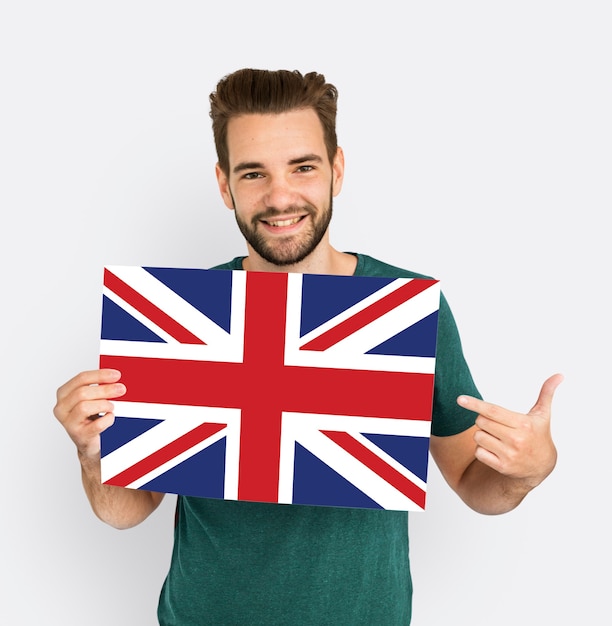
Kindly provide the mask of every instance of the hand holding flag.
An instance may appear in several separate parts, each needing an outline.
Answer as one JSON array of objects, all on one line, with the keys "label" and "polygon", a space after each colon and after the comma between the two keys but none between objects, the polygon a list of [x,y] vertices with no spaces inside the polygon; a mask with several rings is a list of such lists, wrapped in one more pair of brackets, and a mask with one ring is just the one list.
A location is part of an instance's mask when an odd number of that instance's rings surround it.
[{"label": "hand holding flag", "polygon": [[82,480],[85,491],[94,512],[101,520],[117,528],[127,528],[137,525],[156,509],[164,497],[162,493],[121,489],[101,483],[101,434],[115,423],[114,404],[110,399],[122,396],[127,392],[124,384],[119,382],[121,373],[115,369],[107,368],[81,372],[59,388],[57,392],[57,402],[53,413],[76,445],[82,470]]},{"label": "hand holding flag", "polygon": [[[63,385],[57,391],[57,402],[54,408],[54,415],[66,430],[76,446],[80,456],[98,461],[100,457],[100,433],[114,423],[114,404],[108,399],[119,397],[125,393],[125,386],[118,382],[121,373],[113,369],[102,369],[81,372]],[[93,415],[101,417],[92,420]]]}]

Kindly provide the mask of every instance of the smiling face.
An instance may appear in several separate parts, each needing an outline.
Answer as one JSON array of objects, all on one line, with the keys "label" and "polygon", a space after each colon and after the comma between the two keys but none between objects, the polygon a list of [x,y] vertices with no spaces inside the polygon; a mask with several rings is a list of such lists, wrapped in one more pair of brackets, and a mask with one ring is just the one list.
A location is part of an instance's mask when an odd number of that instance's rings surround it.
[{"label": "smiling face", "polygon": [[324,253],[329,246],[328,227],[332,212],[332,198],[338,194],[341,188],[343,173],[343,155],[339,148],[333,164],[329,163],[321,124],[313,109],[301,109],[279,114],[248,114],[231,119],[228,125],[227,142],[229,153],[229,170],[226,175],[217,165],[217,175],[220,191],[227,207],[234,210],[237,223],[247,242],[252,269],[258,266],[264,269],[266,263],[284,267],[295,266],[314,254]]}]

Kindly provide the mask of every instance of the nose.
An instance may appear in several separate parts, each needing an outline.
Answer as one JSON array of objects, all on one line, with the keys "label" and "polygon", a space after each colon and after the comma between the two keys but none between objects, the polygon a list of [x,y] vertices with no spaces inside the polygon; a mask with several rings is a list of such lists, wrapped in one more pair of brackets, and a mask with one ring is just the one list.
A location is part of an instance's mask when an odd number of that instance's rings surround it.
[{"label": "nose", "polygon": [[269,177],[266,191],[264,201],[267,207],[276,209],[281,211],[296,204],[297,194],[290,182],[286,177],[280,176]]}]

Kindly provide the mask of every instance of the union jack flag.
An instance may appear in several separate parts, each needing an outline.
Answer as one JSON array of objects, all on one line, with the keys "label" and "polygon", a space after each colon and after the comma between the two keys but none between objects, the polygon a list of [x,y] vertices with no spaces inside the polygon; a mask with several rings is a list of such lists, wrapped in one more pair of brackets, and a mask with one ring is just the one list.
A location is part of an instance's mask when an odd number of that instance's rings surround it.
[{"label": "union jack flag", "polygon": [[119,369],[128,392],[115,402],[116,422],[102,434],[102,482],[112,485],[193,496],[278,503],[423,511],[425,504],[440,285],[437,280],[122,266],[108,266],[104,270],[100,366]]}]

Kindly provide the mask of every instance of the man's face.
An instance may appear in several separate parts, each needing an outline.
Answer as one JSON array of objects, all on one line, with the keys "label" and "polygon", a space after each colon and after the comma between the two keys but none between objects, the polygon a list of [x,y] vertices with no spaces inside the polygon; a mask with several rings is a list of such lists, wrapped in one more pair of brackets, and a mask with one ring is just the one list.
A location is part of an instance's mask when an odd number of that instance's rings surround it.
[{"label": "man's face", "polygon": [[303,109],[280,114],[261,115],[251,114],[232,119],[228,124],[229,177],[217,167],[218,182],[226,206],[234,210],[237,223],[251,251],[270,263],[283,266],[296,264],[308,257],[328,236],[327,231],[332,212],[332,198],[340,192],[343,172],[343,157],[339,149],[333,165],[329,163],[321,124],[313,109]]}]

